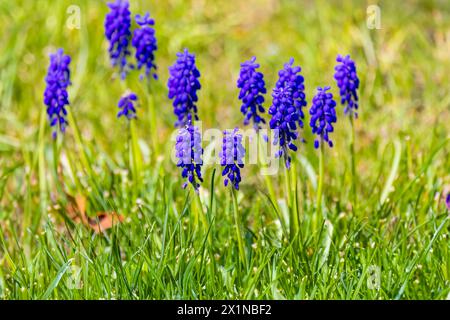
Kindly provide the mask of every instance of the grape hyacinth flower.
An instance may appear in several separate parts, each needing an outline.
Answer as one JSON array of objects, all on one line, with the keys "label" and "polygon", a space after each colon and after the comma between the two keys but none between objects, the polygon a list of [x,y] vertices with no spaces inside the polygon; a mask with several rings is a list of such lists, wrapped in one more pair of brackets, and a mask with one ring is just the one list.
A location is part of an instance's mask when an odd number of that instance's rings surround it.
[{"label": "grape hyacinth flower", "polygon": [[66,119],[67,112],[66,107],[69,103],[67,88],[71,83],[70,80],[70,71],[69,67],[71,60],[70,55],[64,55],[63,49],[58,49],[56,53],[50,55],[50,64],[48,68],[47,75],[45,79],[46,83],[46,87],[44,93],[44,102],[47,107],[46,111],[50,122],[50,126],[54,128],[52,135],[54,139],[56,138],[58,125],[61,132],[64,133],[68,123]]},{"label": "grape hyacinth flower", "polygon": [[348,55],[344,57],[342,55],[338,55],[336,60],[339,64],[335,66],[335,72],[334,77],[336,81],[337,85],[339,89],[341,100],[341,104],[345,106],[344,113],[357,118],[358,114],[357,112],[358,108],[358,97],[357,90],[359,86],[360,81],[357,75],[355,63]]},{"label": "grape hyacinth flower", "polygon": [[241,181],[241,176],[240,171],[244,166],[245,149],[242,144],[242,135],[238,133],[238,128],[236,128],[232,131],[228,131],[226,130],[222,133],[224,134],[223,141],[222,150],[220,154],[221,160],[220,164],[224,167],[222,172],[222,176],[227,176],[224,180],[224,185],[227,186],[231,182],[235,189],[239,191],[239,184]]},{"label": "grape hyacinth flower", "polygon": [[169,93],[168,95],[169,99],[173,99],[174,112],[178,119],[175,124],[176,127],[183,127],[191,123],[194,119],[198,120],[196,103],[198,100],[197,92],[201,87],[199,80],[200,73],[195,64],[195,56],[189,53],[186,48],[184,51],[177,54],[177,59],[174,65],[169,68],[170,78],[169,76],[168,85]]},{"label": "grape hyacinth flower", "polygon": [[272,94],[273,100],[272,104],[268,112],[272,117],[269,124],[271,129],[276,129],[274,141],[274,145],[279,144],[280,148],[276,155],[278,157],[284,156],[287,169],[290,167],[291,158],[288,153],[288,148],[297,152],[297,146],[293,143],[298,137],[297,126],[303,128],[304,113],[302,109],[307,103],[305,99],[304,86],[304,79],[300,73],[301,69],[299,66],[293,67],[294,59],[285,64],[284,69],[279,71],[279,79],[276,84]]},{"label": "grape hyacinth flower", "polygon": [[447,195],[446,200],[446,205],[448,210],[450,211],[450,191]]},{"label": "grape hyacinth flower", "polygon": [[182,177],[188,180],[183,184],[183,188],[187,187],[188,183],[191,183],[197,193],[200,185],[199,182],[204,182],[201,175],[202,157],[203,153],[201,135],[198,127],[189,124],[184,128],[179,130],[175,147],[176,155],[179,160],[177,166],[182,168]]},{"label": "grape hyacinth flower", "polygon": [[333,125],[337,120],[335,106],[336,108],[336,103],[333,99],[333,93],[327,92],[330,88],[329,86],[323,87],[325,88],[318,87],[317,92],[312,101],[312,105],[310,109],[310,116],[311,114],[310,124],[313,134],[319,135],[320,139],[316,139],[313,146],[317,149],[320,143],[327,142],[331,148],[333,144],[328,134],[334,131]]},{"label": "grape hyacinth flower", "polygon": [[[150,18],[150,14],[147,12],[144,16],[136,15],[135,20],[139,27],[140,28],[135,29],[133,35],[132,44],[135,49],[135,57],[137,61],[137,67],[140,71],[140,69],[145,66],[145,77],[152,75],[154,79],[157,79],[156,71],[157,67],[154,62],[155,58],[154,54],[157,49],[157,40],[155,36],[155,30],[151,26],[155,25],[154,19]],[[139,76],[142,80],[143,75]]]},{"label": "grape hyacinth flower", "polygon": [[266,123],[259,113],[263,113],[266,111],[262,105],[264,101],[264,95],[267,91],[265,87],[264,77],[262,73],[257,71],[260,65],[256,63],[256,57],[252,57],[252,59],[241,64],[240,74],[237,83],[237,87],[240,89],[239,98],[242,102],[241,111],[244,115],[244,125],[248,125],[251,119],[256,130],[261,129],[260,123]]},{"label": "grape hyacinth flower", "polygon": [[128,67],[132,67],[131,65],[127,65],[127,57],[131,54],[129,50],[129,44],[131,36],[131,14],[129,8],[129,4],[128,0],[117,0],[114,2],[108,3],[108,7],[110,8],[110,12],[106,16],[104,24],[105,30],[105,35],[109,42],[109,54],[113,67],[119,66],[121,76],[121,80],[125,79]]},{"label": "grape hyacinth flower", "polygon": [[118,103],[118,106],[120,110],[117,115],[118,119],[122,116],[124,116],[130,120],[136,118],[137,118],[136,113],[136,109],[134,105],[134,103],[138,100],[137,95],[132,92],[126,92],[120,99]]}]

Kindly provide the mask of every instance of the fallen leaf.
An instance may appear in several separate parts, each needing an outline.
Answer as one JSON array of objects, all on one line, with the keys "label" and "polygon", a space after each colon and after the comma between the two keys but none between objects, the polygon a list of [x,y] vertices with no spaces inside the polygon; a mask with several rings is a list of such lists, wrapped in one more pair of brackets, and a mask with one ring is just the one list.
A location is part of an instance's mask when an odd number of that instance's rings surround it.
[{"label": "fallen leaf", "polygon": [[124,219],[124,217],[114,212],[108,213],[103,213],[105,212],[101,213],[98,213],[96,217],[92,218],[88,218],[89,223],[88,221],[90,227],[97,233],[103,232],[103,231],[111,228],[116,224],[122,222]]},{"label": "fallen leaf", "polygon": [[88,217],[86,214],[86,208],[87,200],[85,196],[81,195],[77,195],[74,197],[68,195],[69,203],[66,208],[67,216],[71,219],[76,223],[81,223],[86,226],[92,229],[95,233],[100,233],[111,228],[116,224],[121,222],[125,219],[123,216],[114,212],[101,212],[97,213],[95,217]]}]

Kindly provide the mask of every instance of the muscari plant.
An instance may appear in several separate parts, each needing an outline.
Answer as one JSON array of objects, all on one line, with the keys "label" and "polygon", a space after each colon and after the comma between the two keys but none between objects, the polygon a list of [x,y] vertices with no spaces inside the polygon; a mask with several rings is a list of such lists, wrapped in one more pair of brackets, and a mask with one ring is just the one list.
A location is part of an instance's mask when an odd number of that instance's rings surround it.
[{"label": "muscari plant", "polygon": [[239,185],[241,181],[241,173],[240,171],[244,166],[245,149],[242,143],[243,138],[237,127],[233,130],[227,130],[223,131],[222,149],[220,153],[220,163],[223,168],[222,175],[224,177],[224,185],[232,188],[231,193],[232,199],[236,233],[240,258],[245,267],[246,264],[246,258],[243,240],[241,236],[241,232],[237,199],[235,192],[235,190],[239,190]]},{"label": "muscari plant", "polygon": [[134,93],[128,90],[120,98],[117,105],[119,109],[117,116],[119,118],[123,117],[127,119],[127,124],[129,128],[128,150],[129,154],[129,162],[134,180],[137,185],[136,188],[133,188],[133,195],[132,202],[134,203],[138,196],[138,191],[141,184],[142,158],[139,147],[137,134],[135,125],[133,120],[137,120],[137,112],[136,105],[138,100],[138,96]]},{"label": "muscari plant", "polygon": [[[121,80],[125,80],[129,71],[135,69],[140,70],[145,69],[139,76],[141,80],[152,78],[157,79],[155,57],[155,53],[157,49],[157,41],[154,27],[155,21],[150,16],[148,12],[143,16],[138,14],[135,17],[137,27],[132,34],[131,29],[131,14],[128,0],[117,0],[114,2],[108,3],[109,11],[105,19],[105,33],[106,37],[109,42],[109,54],[112,65],[119,68]],[[132,170],[137,181],[139,181],[142,162],[135,125],[132,121],[128,121],[130,132],[129,146],[130,158],[130,164],[133,163]],[[136,111],[134,104],[137,99],[137,95],[127,91],[120,99],[118,105],[120,109],[118,117],[124,116],[129,120],[137,118]],[[147,86],[145,92],[150,113],[153,145],[157,152],[156,124],[153,106],[153,97],[149,92],[151,86]],[[136,64],[129,62],[128,59],[131,54],[130,45],[134,48]]]},{"label": "muscari plant", "polygon": [[284,65],[283,69],[279,71],[279,78],[273,90],[272,96],[273,98],[272,104],[269,110],[269,114],[273,116],[270,121],[270,128],[276,131],[273,144],[279,146],[279,150],[276,154],[277,157],[284,157],[286,168],[290,169],[291,157],[288,150],[297,151],[297,147],[294,142],[298,139],[299,133],[296,128],[303,128],[304,111],[301,109],[307,105],[306,98],[304,91],[304,77],[300,74],[301,68],[298,66],[293,67],[294,60],[290,58],[290,61]]},{"label": "muscari plant", "polygon": [[290,235],[292,240],[298,232],[299,228],[299,222],[298,207],[295,201],[295,197],[291,196],[292,191],[291,188],[292,184],[297,188],[296,174],[295,169],[293,174],[294,180],[291,185],[290,173],[288,172],[291,167],[291,156],[289,150],[296,152],[298,149],[295,143],[299,136],[298,130],[304,127],[304,114],[303,109],[307,104],[304,89],[304,78],[300,73],[301,67],[297,66],[293,66],[294,62],[292,57],[278,73],[279,77],[272,92],[272,104],[268,112],[272,116],[269,123],[271,129],[275,131],[273,145],[279,147],[275,157],[284,158],[285,168],[285,193],[287,197],[287,202],[290,221]]},{"label": "muscari plant", "polygon": [[339,90],[341,104],[344,106],[344,113],[349,116],[351,128],[350,141],[351,168],[352,174],[352,187],[353,207],[354,211],[357,206],[357,201],[356,182],[357,178],[356,171],[355,137],[354,119],[358,118],[358,108],[359,104],[357,91],[359,87],[360,82],[357,74],[355,62],[351,59],[349,55],[346,56],[338,55],[336,59],[338,63],[335,67],[335,72],[334,77]]},{"label": "muscari plant", "polygon": [[332,93],[327,91],[331,88],[328,86],[324,87],[318,87],[317,92],[313,99],[309,112],[311,117],[310,120],[310,125],[312,129],[312,133],[317,136],[314,142],[314,147],[319,150],[319,179],[318,183],[316,204],[317,208],[316,214],[313,218],[313,229],[315,230],[317,226],[317,219],[322,216],[322,200],[324,171],[324,148],[327,144],[330,148],[334,146],[329,134],[334,131],[333,124],[337,122],[336,107],[336,102],[334,101]]},{"label": "muscari plant", "polygon": [[[176,154],[179,159],[177,166],[182,168],[182,177],[187,178],[189,183],[193,185],[195,191],[198,192],[199,182],[203,181],[201,174],[201,167],[202,163],[201,158],[203,151],[201,144],[201,136],[198,128],[192,124],[193,120],[198,120],[197,109],[196,103],[198,100],[197,92],[201,86],[199,81],[200,73],[195,64],[195,56],[188,51],[188,49],[184,49],[184,51],[177,54],[177,60],[169,69],[170,76],[167,83],[169,92],[168,97],[173,100],[174,115],[178,118],[175,123],[175,127],[183,128],[178,132],[176,147]],[[183,184],[183,188],[187,187],[187,182]]]}]

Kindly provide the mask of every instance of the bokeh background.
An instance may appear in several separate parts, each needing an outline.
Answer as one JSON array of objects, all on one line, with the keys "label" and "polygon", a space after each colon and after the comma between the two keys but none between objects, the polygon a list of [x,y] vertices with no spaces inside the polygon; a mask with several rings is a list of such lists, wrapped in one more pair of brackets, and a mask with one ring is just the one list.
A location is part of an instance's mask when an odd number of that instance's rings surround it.
[{"label": "bokeh background", "polygon": [[[317,86],[332,85],[333,92],[337,94],[333,78],[335,58],[338,53],[351,55],[356,61],[361,82],[361,104],[360,117],[357,123],[358,149],[376,156],[392,138],[410,139],[414,156],[418,156],[436,135],[443,137],[449,134],[450,106],[450,4],[446,1],[379,1],[296,1],[290,0],[208,1],[204,0],[186,1],[131,1],[132,14],[150,11],[155,20],[159,48],[156,57],[160,80],[152,84],[158,119],[158,129],[162,141],[171,133],[174,120],[171,104],[167,97],[168,66],[174,62],[176,53],[186,47],[196,54],[201,76],[202,89],[199,95],[199,116],[207,127],[232,128],[242,123],[236,86],[240,63],[256,55],[267,83],[268,93],[265,106],[270,107],[270,92],[277,78],[277,72],[291,56],[302,67],[306,85],[307,98],[310,103]],[[83,135],[109,154],[117,152],[117,145],[123,142],[124,121],[116,120],[117,102],[123,91],[123,84],[116,80],[108,58],[103,23],[107,10],[106,1],[42,1],[19,0],[12,2],[2,1],[0,7],[2,40],[0,44],[0,145],[1,149],[14,148],[24,143],[33,148],[39,124],[39,115],[43,108],[42,95],[49,53],[60,47],[73,57],[72,68],[73,89],[71,99],[71,106]],[[337,159],[347,136],[347,123],[341,115],[334,136],[337,147],[333,150]],[[381,13],[381,29],[369,29],[367,25],[367,7],[374,4],[378,5]],[[145,140],[148,133],[148,111],[143,105],[138,113],[141,138]],[[74,5],[79,7],[81,15],[80,29],[70,29],[67,25],[72,13],[66,10]],[[144,89],[135,72],[127,81],[126,86],[141,95]],[[362,175],[379,159],[367,157],[360,163]],[[305,152],[312,152],[308,145]]]}]

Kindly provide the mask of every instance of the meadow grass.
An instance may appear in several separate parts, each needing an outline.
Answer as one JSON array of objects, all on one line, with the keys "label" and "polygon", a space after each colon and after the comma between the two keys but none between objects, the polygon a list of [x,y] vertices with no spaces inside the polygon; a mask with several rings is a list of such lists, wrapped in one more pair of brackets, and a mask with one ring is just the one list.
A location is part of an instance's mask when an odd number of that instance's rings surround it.
[{"label": "meadow grass", "polygon": [[[56,1],[17,0],[0,2],[0,227],[0,299],[428,299],[450,298],[450,216],[443,200],[450,187],[450,5],[445,1],[411,1],[403,3],[380,1],[382,29],[369,30],[366,25],[366,2],[290,1],[131,1],[132,13],[150,11],[156,21],[158,81],[139,81],[136,72],[121,84],[110,67],[102,21],[108,9],[103,1],[72,0]],[[205,180],[197,194],[191,189],[182,190],[180,172],[171,159],[174,116],[166,90],[167,69],[184,46],[196,54],[202,88],[199,95],[199,114],[205,128],[230,129],[242,124],[236,84],[240,63],[256,54],[270,92],[284,63],[292,56],[303,67],[308,107],[317,86],[332,85],[333,95],[338,96],[333,77],[336,54],[348,54],[356,61],[361,82],[360,116],[352,125],[338,105],[338,121],[333,133],[334,149],[324,149],[321,206],[317,207],[319,152],[313,148],[311,128],[304,129],[306,142],[294,156],[287,180],[283,169],[275,176],[261,176],[258,167],[249,165],[243,171],[243,181],[237,193],[223,186],[219,165],[204,168]],[[67,134],[53,141],[42,101],[48,54],[60,46],[73,57]],[[76,196],[85,198],[87,215],[94,216],[100,212],[123,214],[125,221],[100,234],[68,217]],[[138,118],[131,131],[126,119],[117,119],[117,102],[126,87],[139,94]],[[69,29],[66,24],[70,5],[79,6],[81,15],[80,29]],[[267,94],[265,107],[272,101]],[[350,154],[355,149],[355,164]]]}]

